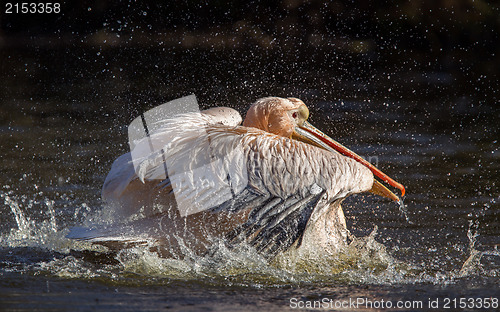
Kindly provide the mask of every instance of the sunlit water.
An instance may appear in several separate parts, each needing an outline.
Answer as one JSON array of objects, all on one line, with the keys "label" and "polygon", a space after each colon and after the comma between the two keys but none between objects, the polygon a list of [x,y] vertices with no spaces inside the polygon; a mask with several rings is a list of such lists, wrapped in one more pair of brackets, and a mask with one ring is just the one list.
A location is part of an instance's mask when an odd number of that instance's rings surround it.
[{"label": "sunlit water", "polygon": [[[202,106],[227,105],[244,111],[247,104],[262,95],[296,96],[304,99],[310,106],[312,123],[375,164],[408,188],[404,203],[394,204],[370,195],[360,195],[347,199],[343,205],[352,238],[351,244],[342,253],[332,256],[320,250],[308,257],[290,252],[269,261],[249,248],[227,249],[223,243],[215,243],[210,255],[200,256],[185,248],[177,259],[162,259],[143,245],[113,254],[104,248],[65,238],[71,226],[90,224],[103,218],[100,188],[113,159],[127,151],[126,126],[138,113],[154,106],[159,99],[168,100],[178,95],[163,85],[153,90],[161,95],[132,95],[125,86],[136,80],[143,83],[154,77],[121,77],[115,82],[100,76],[90,87],[73,76],[82,67],[76,66],[63,73],[73,82],[66,83],[55,78],[51,83],[33,82],[21,77],[21,83],[31,84],[43,89],[21,93],[13,80],[7,83],[0,130],[1,146],[0,235],[0,301],[3,306],[19,309],[62,309],[70,303],[82,309],[101,308],[108,310],[158,310],[168,308],[247,310],[267,308],[288,309],[292,298],[306,300],[365,298],[376,300],[420,300],[427,306],[429,299],[460,298],[499,298],[497,288],[500,281],[500,244],[498,172],[500,168],[497,119],[499,111],[496,107],[473,102],[474,98],[448,98],[457,108],[448,113],[431,100],[337,100],[327,93],[305,84],[288,90],[286,85],[266,88],[255,83],[247,88],[245,83],[231,95],[206,96],[219,87],[199,86]],[[140,97],[149,98],[150,103],[135,105]],[[49,88],[56,83],[63,84],[54,90]],[[184,92],[198,91],[185,87]]]}]

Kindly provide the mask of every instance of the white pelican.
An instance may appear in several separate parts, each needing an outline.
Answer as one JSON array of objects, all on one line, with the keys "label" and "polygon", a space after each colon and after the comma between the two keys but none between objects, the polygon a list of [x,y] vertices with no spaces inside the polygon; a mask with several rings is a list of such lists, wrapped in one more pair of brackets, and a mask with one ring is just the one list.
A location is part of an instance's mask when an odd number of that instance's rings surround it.
[{"label": "white pelican", "polygon": [[[161,146],[162,150],[144,154],[135,167],[130,153],[120,156],[113,164],[103,186],[102,197],[113,209],[115,222],[88,229],[74,228],[68,237],[92,242],[114,248],[147,243],[164,256],[176,255],[185,245],[196,252],[204,252],[210,245],[213,238],[222,238],[230,245],[246,242],[264,254],[272,256],[289,249],[309,245],[331,252],[337,251],[346,244],[348,231],[340,203],[349,195],[368,191],[398,201],[398,197],[374,179],[374,174],[384,181],[404,192],[404,187],[391,179],[360,157],[327,136],[308,123],[309,110],[300,99],[268,97],[257,100],[250,108],[242,125],[242,118],[234,109],[221,107],[213,108],[197,113],[182,114],[162,122],[159,128],[150,134],[149,141]],[[199,168],[212,167],[215,162],[215,171],[197,173]],[[168,176],[162,170],[168,166]]]}]

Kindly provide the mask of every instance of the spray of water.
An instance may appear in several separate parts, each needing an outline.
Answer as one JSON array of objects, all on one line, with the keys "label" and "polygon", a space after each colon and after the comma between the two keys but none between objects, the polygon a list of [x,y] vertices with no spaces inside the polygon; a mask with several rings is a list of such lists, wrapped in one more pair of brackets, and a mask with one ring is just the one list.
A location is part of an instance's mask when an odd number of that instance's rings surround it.
[{"label": "spray of water", "polygon": [[[398,260],[397,252],[388,250],[385,246],[377,241],[377,227],[366,237],[351,237],[351,243],[340,252],[333,254],[311,248],[291,249],[273,259],[267,259],[252,248],[244,245],[228,248],[223,240],[212,238],[213,246],[206,254],[198,255],[180,241],[181,251],[173,258],[161,258],[151,245],[136,246],[113,253],[103,247],[66,239],[67,225],[59,223],[56,204],[49,199],[37,200],[22,199],[11,193],[0,192],[0,196],[14,218],[15,226],[0,237],[0,248],[7,248],[13,252],[19,247],[33,248],[31,254],[43,249],[46,255],[43,259],[24,263],[18,266],[19,270],[36,274],[43,272],[59,277],[79,279],[103,279],[113,283],[126,284],[169,283],[176,280],[189,281],[201,281],[211,284],[238,285],[250,285],[256,287],[276,287],[297,283],[360,283],[389,285],[396,283],[452,283],[456,279],[483,273],[481,259],[486,255],[500,256],[497,251],[481,252],[474,249],[478,235],[477,224],[470,225],[468,233],[469,241],[469,257],[458,272],[444,272],[419,264]],[[34,207],[44,210],[44,219],[31,217],[30,213]],[[81,205],[78,211],[87,211],[87,205]],[[94,220],[95,216],[88,214],[87,219]]]},{"label": "spray of water", "polygon": [[407,211],[407,208],[403,201],[403,197],[401,197],[398,202],[400,213],[404,216],[406,220],[409,224],[413,224],[413,222],[409,219]]}]

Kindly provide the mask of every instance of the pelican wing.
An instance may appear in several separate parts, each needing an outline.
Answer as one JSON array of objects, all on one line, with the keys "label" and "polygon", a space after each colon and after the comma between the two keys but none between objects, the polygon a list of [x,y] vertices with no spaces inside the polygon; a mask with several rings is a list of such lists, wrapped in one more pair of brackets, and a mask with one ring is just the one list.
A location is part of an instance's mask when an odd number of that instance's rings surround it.
[{"label": "pelican wing", "polygon": [[[347,157],[297,141],[275,135],[253,128],[237,126],[236,122],[230,123],[220,122],[220,116],[216,117],[204,113],[196,114],[179,115],[175,120],[166,121],[148,140],[161,148],[150,153],[143,153],[140,159],[131,160],[130,154],[118,158],[107,178],[103,188],[103,197],[113,200],[119,198],[132,180],[157,181],[169,191],[173,191],[177,207],[184,218],[202,211],[215,213],[222,212],[238,214],[243,211],[249,212],[246,220],[236,225],[228,235],[232,242],[247,241],[258,249],[272,253],[287,248],[300,238],[310,219],[314,219],[314,211],[348,195],[369,190],[373,183],[373,175],[366,167]],[[145,145],[138,142],[136,149]]]},{"label": "pelican wing", "polygon": [[271,255],[288,248],[298,239],[298,246],[308,222],[315,217],[314,212],[328,206],[332,202],[352,194],[369,190],[373,182],[373,175],[368,169],[350,158],[297,141],[277,136],[257,129],[241,127],[233,128],[213,127],[208,132],[211,140],[218,150],[225,150],[225,146],[241,146],[245,166],[240,169],[246,171],[248,182],[241,192],[236,193],[233,197],[217,207],[212,208],[213,212],[224,211],[237,212],[247,209],[251,211],[246,222],[235,228],[227,237],[233,242],[244,241],[254,246],[259,250]]},{"label": "pelican wing", "polygon": [[298,240],[298,246],[300,246],[302,235],[315,208],[326,203],[325,198],[325,190],[317,194],[311,193],[304,197],[294,195],[284,199],[277,197],[273,197],[263,201],[261,198],[256,199],[261,204],[256,206],[251,205],[243,205],[244,208],[252,209],[251,213],[247,221],[230,232],[227,237],[231,243],[237,243],[245,242],[255,247],[258,251],[269,255],[273,255],[280,251],[285,250]]}]

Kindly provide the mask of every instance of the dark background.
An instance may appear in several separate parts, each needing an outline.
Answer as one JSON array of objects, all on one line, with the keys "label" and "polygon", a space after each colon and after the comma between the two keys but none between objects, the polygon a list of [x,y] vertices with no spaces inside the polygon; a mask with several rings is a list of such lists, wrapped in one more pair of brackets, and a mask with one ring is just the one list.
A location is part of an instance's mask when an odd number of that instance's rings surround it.
[{"label": "dark background", "polygon": [[[95,142],[97,134],[87,130],[72,134],[77,125],[100,127],[113,122],[108,135],[118,142],[114,154],[105,153],[104,164],[94,164],[102,170],[92,183],[99,185],[114,158],[127,150],[125,127],[141,113],[164,102],[195,93],[201,106],[232,106],[244,114],[249,104],[263,96],[299,97],[310,107],[312,123],[324,125],[324,130],[347,144],[358,144],[358,138],[351,136],[354,129],[393,133],[391,140],[397,140],[397,133],[403,131],[418,133],[428,132],[430,136],[443,134],[472,142],[488,142],[499,136],[500,1],[447,0],[393,1],[325,1],[285,0],[271,3],[264,1],[139,1],[67,1],[61,4],[61,12],[48,14],[5,14],[5,1],[0,12],[0,124],[10,128],[59,127],[71,135],[81,136],[76,143],[83,146]],[[16,147],[17,141],[12,139],[5,149]],[[388,143],[378,138],[380,144]]]},{"label": "dark background", "polygon": [[[74,180],[99,188],[112,162],[118,155],[127,151],[126,126],[141,113],[164,102],[190,94],[196,94],[201,107],[226,105],[236,108],[243,114],[250,103],[263,96],[299,97],[311,108],[311,121],[348,146],[356,147],[366,155],[379,155],[383,166],[393,175],[414,174],[408,155],[417,155],[418,185],[427,192],[430,177],[441,169],[447,171],[434,183],[444,197],[454,190],[465,196],[488,194],[497,196],[496,174],[500,112],[499,100],[500,46],[500,1],[449,0],[445,1],[324,1],[284,0],[269,4],[264,1],[169,1],[162,3],[154,1],[68,1],[61,4],[61,13],[41,14],[6,14],[2,4],[0,40],[0,124],[7,138],[0,146],[11,154],[28,139],[19,129],[27,129],[33,145],[17,157],[1,157],[4,176],[10,181],[16,181],[27,171],[34,171],[39,159],[47,166],[41,184],[57,184],[54,177],[63,171]],[[43,148],[39,147],[36,129],[55,131]],[[64,154],[76,145],[91,151],[83,157],[68,158]],[[55,165],[69,160],[79,162],[65,170]],[[470,184],[476,179],[483,179],[486,191]],[[429,157],[430,164],[423,165],[429,156],[425,148],[436,149],[437,156]],[[452,172],[457,172],[456,181],[442,181]],[[460,156],[460,162],[444,156],[448,152]],[[458,143],[477,145],[472,147],[461,147]],[[460,171],[460,165],[474,168]],[[93,197],[98,198],[98,192],[92,189]],[[385,152],[394,156],[384,159]],[[401,157],[399,165],[394,157]],[[499,217],[493,214],[494,223]]]},{"label": "dark background", "polygon": [[[275,2],[255,1],[64,1],[59,14],[6,14],[3,1],[0,10],[0,203],[0,293],[8,293],[11,308],[47,310],[71,305],[78,309],[100,306],[108,310],[177,308],[195,310],[220,309],[221,303],[242,310],[286,309],[291,295],[307,298],[360,296],[387,300],[472,297],[489,298],[496,295],[500,265],[498,254],[500,223],[500,146],[499,141],[500,1],[463,0],[379,1],[320,1],[287,0]],[[308,105],[312,124],[360,155],[368,157],[377,156],[375,165],[407,188],[406,202],[411,224],[401,215],[398,205],[371,195],[350,196],[343,204],[349,230],[357,237],[364,238],[378,225],[377,246],[355,249],[354,265],[339,273],[325,276],[311,266],[312,274],[281,277],[279,272],[256,269],[249,263],[236,261],[236,273],[226,276],[225,261],[208,262],[208,276],[190,271],[177,277],[178,268],[156,262],[146,259],[146,270],[75,258],[67,251],[76,245],[64,238],[69,228],[86,224],[104,207],[99,192],[114,159],[128,151],[127,125],[141,113],[164,102],[195,93],[201,106],[231,106],[244,113],[247,106],[261,96],[299,97]],[[411,268],[385,258],[385,250]],[[158,291],[145,286],[149,283],[162,285]],[[197,263],[186,262],[187,267],[198,267]]]},{"label": "dark background", "polygon": [[[194,91],[202,98],[207,97],[212,101],[231,101],[224,96],[213,97],[215,84],[229,89],[260,94],[309,81],[322,91],[320,97],[337,99],[353,97],[398,98],[405,99],[440,98],[445,105],[451,96],[475,97],[482,104],[498,103],[498,81],[500,69],[500,1],[443,0],[397,1],[324,1],[285,0],[271,3],[264,1],[139,1],[67,1],[61,4],[61,14],[5,14],[5,4],[1,11],[0,50],[2,61],[2,76],[22,69],[26,59],[15,61],[20,54],[27,53],[52,66],[39,65],[38,73],[30,74],[43,77],[66,71],[68,76],[100,75],[92,71],[92,66],[128,75],[131,81],[119,81],[136,96],[131,102],[156,98],[167,99]],[[146,91],[138,82],[144,85],[177,85],[177,92]],[[286,92],[302,95],[301,91],[287,89]],[[3,93],[13,92],[4,83]],[[26,73],[19,73],[16,78],[21,80]],[[196,85],[196,90],[188,90],[190,85]],[[115,65],[126,62],[128,66]]]}]

